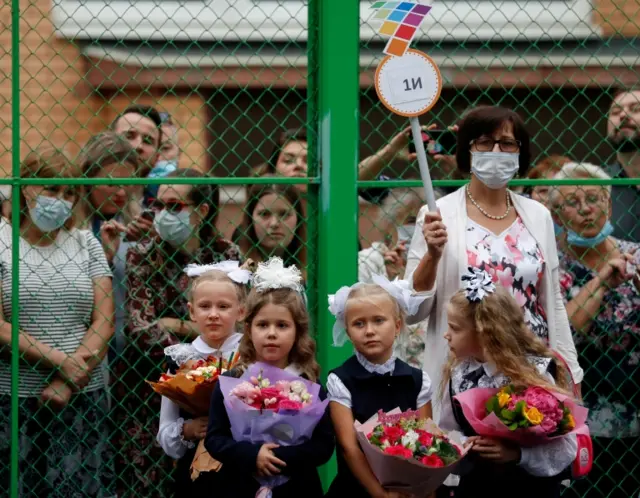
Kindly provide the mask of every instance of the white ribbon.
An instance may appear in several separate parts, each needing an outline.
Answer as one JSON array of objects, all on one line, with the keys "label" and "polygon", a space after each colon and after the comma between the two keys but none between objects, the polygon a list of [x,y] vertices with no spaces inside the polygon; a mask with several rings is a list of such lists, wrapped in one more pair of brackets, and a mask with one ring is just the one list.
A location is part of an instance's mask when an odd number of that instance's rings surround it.
[{"label": "white ribbon", "polygon": [[495,292],[496,287],[490,274],[483,270],[473,267],[468,267],[467,272],[461,278],[467,299],[471,302],[479,302],[487,295]]},{"label": "white ribbon", "polygon": [[193,264],[189,264],[184,270],[187,275],[192,278],[197,277],[209,271],[216,270],[225,273],[233,282],[240,284],[247,284],[251,281],[252,274],[250,271],[240,267],[240,263],[237,261],[226,260],[218,263],[203,265]]}]

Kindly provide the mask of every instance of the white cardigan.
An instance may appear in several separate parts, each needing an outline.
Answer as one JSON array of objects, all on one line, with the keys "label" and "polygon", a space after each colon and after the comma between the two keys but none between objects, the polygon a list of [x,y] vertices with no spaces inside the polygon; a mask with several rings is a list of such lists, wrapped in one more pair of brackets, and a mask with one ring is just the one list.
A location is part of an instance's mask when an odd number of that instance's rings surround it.
[{"label": "white cardigan", "polygon": [[[425,361],[424,366],[434,385],[439,386],[442,377],[441,373],[449,352],[444,334],[447,329],[447,321],[446,306],[450,299],[461,287],[461,276],[467,270],[466,239],[467,213],[464,187],[436,201],[449,236],[443,254],[438,266],[435,288],[430,291],[431,297],[422,304],[418,314],[411,317],[412,324],[429,318],[426,335]],[[578,363],[577,355],[559,285],[558,269],[559,263],[551,214],[542,204],[511,192],[513,204],[524,224],[540,246],[545,262],[545,269],[541,289],[540,301],[545,311],[548,324],[550,347],[558,352],[566,361],[576,383],[581,383],[584,374]],[[427,245],[422,230],[428,206],[423,206],[417,216],[416,229],[409,249],[405,280],[413,281],[413,274],[422,258],[427,252]],[[434,399],[434,411],[439,413],[438,399]]]}]

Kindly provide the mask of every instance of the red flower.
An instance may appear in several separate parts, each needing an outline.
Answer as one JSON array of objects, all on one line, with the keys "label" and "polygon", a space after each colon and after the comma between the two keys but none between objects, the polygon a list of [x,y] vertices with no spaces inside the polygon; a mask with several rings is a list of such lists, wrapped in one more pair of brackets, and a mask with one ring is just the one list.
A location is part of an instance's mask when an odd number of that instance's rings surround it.
[{"label": "red flower", "polygon": [[401,445],[396,445],[394,446],[390,446],[385,449],[384,452],[386,454],[403,457],[403,458],[410,459],[413,457],[413,452],[407,448]]},{"label": "red flower", "polygon": [[420,463],[421,463],[426,466],[434,468],[444,467],[444,463],[442,459],[436,455],[428,455],[421,458]]},{"label": "red flower", "polygon": [[283,398],[282,394],[281,394],[280,390],[275,387],[266,387],[261,389],[261,393],[263,398],[267,399],[274,398],[278,399],[278,400]]},{"label": "red flower", "polygon": [[399,441],[405,433],[403,429],[397,426],[384,426],[384,439],[389,441],[392,445],[393,444]]},{"label": "red flower", "polygon": [[418,441],[424,446],[428,448],[432,446],[434,436],[426,431],[420,430],[419,432],[419,436]]},{"label": "red flower", "polygon": [[284,411],[282,410],[291,411],[299,411],[303,408],[303,403],[286,399],[282,399],[279,403],[278,407],[278,411]]}]

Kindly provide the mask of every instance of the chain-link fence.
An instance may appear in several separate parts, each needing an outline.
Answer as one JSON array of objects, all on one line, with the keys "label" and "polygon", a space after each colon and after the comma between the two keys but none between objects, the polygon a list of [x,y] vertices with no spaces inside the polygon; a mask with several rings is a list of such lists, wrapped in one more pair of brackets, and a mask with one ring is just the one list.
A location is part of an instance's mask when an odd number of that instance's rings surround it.
[{"label": "chain-link fence", "polygon": [[[324,375],[350,354],[349,348],[331,348],[332,318],[325,308],[326,296],[340,286],[380,275],[403,277],[410,243],[424,198],[406,119],[391,115],[378,101],[371,81],[387,38],[377,33],[383,21],[403,25],[401,17],[389,18],[402,2],[379,4],[375,20],[370,3],[329,0],[188,0],[183,2],[11,0],[0,7],[0,93],[4,127],[0,131],[0,163],[3,170],[0,263],[2,286],[0,405],[0,488],[10,496],[100,496],[149,497],[213,492],[202,479],[198,489],[189,478],[192,424],[184,431],[182,412],[160,419],[161,401],[148,384],[170,368],[164,348],[193,341],[199,326],[188,306],[186,265],[232,259],[262,261],[275,253],[303,270],[319,358]],[[585,377],[581,389],[590,409],[596,456],[593,473],[564,491],[564,496],[640,497],[640,276],[640,92],[636,91],[640,5],[637,1],[451,2],[434,3],[412,44],[437,61],[445,84],[437,105],[421,119],[437,194],[441,198],[466,184],[468,173],[459,172],[455,155],[461,117],[481,104],[511,108],[523,118],[531,141],[531,169],[512,184],[514,190],[548,205],[554,214],[560,254],[559,281]],[[532,329],[548,337],[537,277],[546,263],[521,216],[504,226],[478,223],[469,215],[467,252],[520,300]],[[398,355],[413,365],[424,367],[426,323],[411,328],[398,344]],[[490,124],[469,136],[478,152],[485,138],[506,152],[509,139],[524,140],[513,126],[498,138]],[[564,170],[566,180],[551,179],[569,161],[593,163],[605,170]],[[164,423],[166,438],[155,440]]]}]

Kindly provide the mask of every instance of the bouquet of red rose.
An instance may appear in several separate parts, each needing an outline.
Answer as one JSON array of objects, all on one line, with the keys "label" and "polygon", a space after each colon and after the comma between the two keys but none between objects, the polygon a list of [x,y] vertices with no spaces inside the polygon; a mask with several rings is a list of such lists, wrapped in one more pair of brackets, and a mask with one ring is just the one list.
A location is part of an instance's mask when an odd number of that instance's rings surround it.
[{"label": "bouquet of red rose", "polygon": [[581,430],[585,425],[589,409],[579,405],[567,396],[541,387],[517,387],[511,384],[498,389],[476,388],[457,395],[453,398],[459,402],[465,417],[476,433],[482,436],[508,439],[523,445],[533,446],[564,435]]},{"label": "bouquet of red rose", "polygon": [[385,489],[404,492],[419,497],[427,496],[441,485],[454,470],[467,451],[454,441],[430,420],[419,419],[417,413],[411,411],[402,413],[398,408],[386,414],[382,411],[364,424],[355,423],[355,427],[361,447],[374,474]]},{"label": "bouquet of red rose", "polygon": [[147,381],[155,392],[168,398],[189,413],[196,417],[205,416],[209,411],[210,399],[219,376],[223,373],[233,368],[239,359],[239,354],[235,353],[228,359],[210,357],[206,359],[187,363],[178,370],[175,375],[169,374],[162,374],[158,382]]}]

